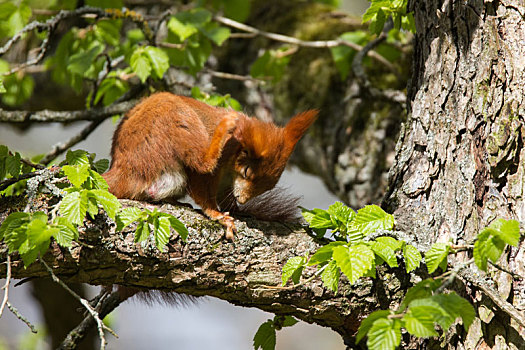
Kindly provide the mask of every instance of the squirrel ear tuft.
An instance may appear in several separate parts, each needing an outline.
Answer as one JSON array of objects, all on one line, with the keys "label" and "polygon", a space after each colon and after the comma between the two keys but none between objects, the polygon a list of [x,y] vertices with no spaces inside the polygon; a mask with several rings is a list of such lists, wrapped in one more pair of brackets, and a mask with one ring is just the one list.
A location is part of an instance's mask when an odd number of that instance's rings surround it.
[{"label": "squirrel ear tuft", "polygon": [[299,140],[313,123],[316,119],[319,112],[320,111],[315,109],[302,112],[294,116],[288,123],[284,128],[285,142],[286,146],[293,149]]}]

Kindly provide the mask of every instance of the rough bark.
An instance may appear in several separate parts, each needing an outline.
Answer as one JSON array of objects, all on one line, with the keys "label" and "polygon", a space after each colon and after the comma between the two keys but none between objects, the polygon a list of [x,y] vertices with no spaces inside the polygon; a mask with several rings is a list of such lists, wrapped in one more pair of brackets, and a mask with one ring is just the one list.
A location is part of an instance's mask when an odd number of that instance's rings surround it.
[{"label": "rough bark", "polygon": [[[413,233],[424,243],[451,241],[459,245],[470,240],[486,225],[496,218],[516,219],[523,223],[525,219],[524,191],[525,187],[524,108],[525,70],[525,27],[524,20],[525,8],[520,1],[428,1],[412,1],[411,7],[415,12],[417,34],[415,39],[414,70],[409,86],[409,118],[401,133],[395,163],[391,171],[391,187],[384,204],[394,212],[399,229]],[[467,348],[479,346],[520,348],[524,342],[525,331],[496,310],[489,311],[486,306],[479,307],[481,321],[477,320],[464,340]],[[525,285],[523,280],[513,280],[509,274],[501,271],[494,271],[487,274],[495,279],[499,295],[518,306],[525,301]],[[518,249],[512,248],[502,257],[500,264],[520,274],[525,275],[525,245],[522,241]],[[454,348],[458,345],[452,341],[447,347]]]},{"label": "rough bark", "polygon": [[[132,228],[115,234],[114,225],[100,215],[93,221],[87,221],[80,242],[69,249],[60,248],[54,242],[43,258],[53,269],[55,274],[65,282],[84,283],[107,286],[115,284],[137,288],[167,290],[195,296],[214,296],[228,301],[232,304],[257,308],[278,314],[289,314],[307,322],[329,327],[341,334],[348,344],[353,344],[352,336],[356,331],[362,318],[380,305],[384,308],[398,300],[408,281],[401,281],[393,274],[388,285],[378,284],[367,278],[361,280],[352,287],[343,277],[337,296],[323,288],[319,279],[291,290],[268,289],[263,286],[279,286],[282,267],[289,257],[315,251],[318,245],[298,224],[260,222],[247,218],[235,222],[238,229],[235,241],[231,243],[223,239],[224,230],[218,223],[212,222],[194,210],[164,205],[159,210],[177,215],[186,225],[190,233],[186,244],[177,236],[172,235],[167,251],[162,253],[150,244],[134,244]],[[50,277],[45,267],[37,262],[25,269],[18,255],[12,255],[12,276],[17,279],[29,277]],[[0,275],[5,275],[7,247],[3,243],[0,247]],[[146,204],[123,200],[124,204],[143,208]],[[5,208],[0,217],[6,218]],[[307,274],[314,272],[313,267]]]}]

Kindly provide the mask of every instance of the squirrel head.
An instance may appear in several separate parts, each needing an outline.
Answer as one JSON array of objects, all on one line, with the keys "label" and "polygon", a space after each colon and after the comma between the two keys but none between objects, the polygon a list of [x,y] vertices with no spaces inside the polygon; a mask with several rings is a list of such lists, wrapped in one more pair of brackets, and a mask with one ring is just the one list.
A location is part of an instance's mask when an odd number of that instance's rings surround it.
[{"label": "squirrel head", "polygon": [[272,123],[262,121],[252,118],[242,118],[234,133],[234,137],[240,144],[240,148],[235,159],[234,168],[233,193],[237,201],[242,204],[275,186],[285,168],[287,162],[297,143],[317,117],[319,110],[308,110],[294,116],[285,127],[279,127]]}]

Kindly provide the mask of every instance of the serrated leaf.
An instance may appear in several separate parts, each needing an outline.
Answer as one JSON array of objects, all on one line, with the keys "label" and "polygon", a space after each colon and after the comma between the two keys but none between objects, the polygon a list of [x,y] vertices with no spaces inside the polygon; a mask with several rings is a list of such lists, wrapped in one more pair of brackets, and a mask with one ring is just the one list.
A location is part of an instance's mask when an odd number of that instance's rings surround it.
[{"label": "serrated leaf", "polygon": [[170,223],[169,218],[163,216],[159,216],[154,222],[154,234],[155,244],[158,249],[162,252],[169,241],[170,233]]},{"label": "serrated leaf", "polygon": [[426,337],[437,336],[438,334],[435,329],[434,326],[435,321],[434,316],[435,313],[439,313],[438,309],[427,307],[410,307],[408,311],[403,318],[403,320],[405,323],[405,328],[413,335],[420,337]]},{"label": "serrated leaf", "polygon": [[62,170],[66,176],[73,186],[77,187],[81,187],[82,185],[87,179],[89,175],[89,170],[90,166],[88,162],[87,164],[69,165],[63,165]]},{"label": "serrated leaf", "polygon": [[354,284],[358,279],[366,274],[373,266],[375,255],[373,251],[367,246],[363,244],[358,244],[349,247],[341,246],[334,247],[333,252],[333,257],[337,263],[337,265],[348,278],[351,284]]},{"label": "serrated leaf", "polygon": [[399,310],[404,311],[412,301],[418,299],[423,299],[432,296],[432,292],[441,286],[441,281],[432,278],[428,278],[419,282],[408,290],[400,306]]},{"label": "serrated leaf", "polygon": [[30,220],[30,214],[23,212],[15,212],[8,215],[2,223],[0,227],[0,241],[5,238],[3,237],[18,228],[19,228]]},{"label": "serrated leaf", "polygon": [[299,321],[294,318],[294,317],[286,315],[285,317],[284,315],[284,320],[282,324],[282,327],[290,327],[298,323]]},{"label": "serrated leaf", "polygon": [[254,350],[262,349],[263,350],[274,350],[276,343],[276,332],[272,322],[273,321],[269,320],[262,324],[258,329],[254,336],[253,341]]},{"label": "serrated leaf", "polygon": [[312,210],[308,210],[303,208],[302,210],[302,214],[305,219],[308,223],[311,228],[321,229],[324,228],[336,228],[332,221],[329,213],[325,210],[316,208]]},{"label": "serrated leaf", "polygon": [[398,265],[397,261],[396,254],[392,248],[386,244],[383,243],[379,241],[372,241],[371,243],[370,241],[370,246],[376,255],[377,254],[382,259],[391,267],[397,267]]},{"label": "serrated leaf", "polygon": [[109,168],[109,164],[110,164],[109,160],[104,158],[96,161],[93,165],[98,173],[101,174],[102,174]]},{"label": "serrated leaf", "polygon": [[21,166],[22,168],[21,158],[20,154],[17,152],[12,156],[8,156],[6,159],[6,169],[8,173],[12,175],[10,176],[16,177],[20,174]]},{"label": "serrated leaf", "polygon": [[186,227],[182,222],[172,215],[169,215],[168,217],[170,225],[179,235],[184,243],[186,241],[189,233]]},{"label": "serrated leaf", "polygon": [[230,29],[225,27],[220,26],[216,23],[208,23],[198,29],[205,35],[205,36],[216,44],[216,45],[221,46],[229,37],[231,33]]},{"label": "serrated leaf", "polygon": [[[467,332],[474,319],[476,314],[473,306],[465,299],[453,292],[447,294],[439,294],[432,296],[432,299],[436,301],[443,309],[446,312],[450,315],[451,319],[455,320],[459,317],[461,318],[465,329]],[[449,325],[447,328],[451,327]]]},{"label": "serrated leaf", "polygon": [[352,222],[351,226],[363,233],[365,235],[372,233],[380,229],[388,230],[392,230],[394,226],[394,218],[392,215],[387,213],[377,205],[368,205],[358,211],[355,218]]},{"label": "serrated leaf", "polygon": [[130,224],[135,221],[138,221],[141,216],[142,211],[139,209],[135,207],[128,207],[119,212],[116,218],[117,227],[116,229],[117,231],[121,231]]},{"label": "serrated leaf", "polygon": [[323,263],[330,260],[332,258],[333,248],[339,246],[347,244],[346,242],[340,241],[335,241],[319,248],[312,256],[309,260],[308,262],[308,266],[311,266]]},{"label": "serrated leaf", "polygon": [[375,321],[379,319],[387,319],[387,317],[391,314],[391,310],[379,310],[373,312],[366,318],[362,321],[359,327],[358,331],[356,335],[356,343],[359,343],[367,334]]},{"label": "serrated leaf", "polygon": [[340,278],[340,273],[339,269],[335,260],[330,260],[330,261],[327,266],[323,271],[321,274],[321,279],[323,282],[325,287],[334,292],[335,293],[337,293],[339,280]]},{"label": "serrated leaf", "polygon": [[55,225],[59,230],[54,236],[58,244],[63,247],[70,247],[73,240],[78,240],[78,231],[76,227],[64,217],[56,217],[55,221]]},{"label": "serrated leaf", "polygon": [[425,255],[425,259],[428,270],[429,273],[433,273],[448,256],[450,247],[448,244],[442,243],[434,243],[430,249]]},{"label": "serrated leaf", "polygon": [[408,272],[410,272],[418,268],[422,259],[421,253],[419,252],[417,248],[407,243],[403,249],[403,255],[405,260],[406,270]]},{"label": "serrated leaf", "polygon": [[327,211],[329,214],[335,226],[341,230],[346,231],[347,223],[352,220],[355,216],[355,212],[350,208],[340,202],[335,202],[334,204],[330,205]]},{"label": "serrated leaf", "polygon": [[150,232],[149,224],[145,221],[140,220],[138,224],[136,229],[135,234],[134,242],[137,243],[144,241],[149,238]]},{"label": "serrated leaf", "polygon": [[304,267],[304,257],[300,256],[296,256],[289,259],[283,267],[282,276],[282,285],[284,286],[291,277],[299,271],[301,272]]},{"label": "serrated leaf", "polygon": [[83,220],[86,215],[87,208],[88,202],[87,196],[87,192],[88,191],[84,190],[80,192],[77,191],[69,193],[63,198],[60,204],[60,214],[65,217],[71,222],[78,225],[82,224]]},{"label": "serrated leaf", "polygon": [[143,84],[151,73],[152,67],[149,59],[144,53],[144,49],[137,49],[132,55],[130,59],[130,66],[140,79]]},{"label": "serrated leaf", "polygon": [[376,238],[376,241],[380,242],[386,245],[395,251],[400,250],[403,248],[404,243],[403,241],[399,241],[392,237],[384,236],[385,237],[380,237]]},{"label": "serrated leaf", "polygon": [[117,212],[121,207],[120,203],[116,197],[112,194],[106,190],[98,189],[94,189],[89,191],[90,194],[93,195],[97,202],[99,204],[103,207],[109,217],[114,220]]},{"label": "serrated leaf", "polygon": [[513,246],[517,246],[519,242],[520,234],[519,222],[515,220],[511,220],[497,219],[488,226],[496,231],[496,235],[502,240],[506,243]]},{"label": "serrated leaf", "polygon": [[368,332],[368,338],[367,343],[368,349],[373,350],[393,350],[400,344],[401,338],[401,329],[400,323],[396,320],[384,318],[380,318],[374,322],[372,326]]},{"label": "serrated leaf", "polygon": [[75,151],[68,150],[66,154],[66,160],[67,164],[72,165],[74,165],[89,164],[89,160],[87,154],[87,152],[83,150],[73,150]]},{"label": "serrated leaf", "polygon": [[87,212],[91,218],[95,218],[95,217],[99,212],[99,208],[96,199],[93,197],[95,196],[88,196],[87,207]]},{"label": "serrated leaf", "polygon": [[92,170],[89,170],[89,177],[91,181],[92,187],[94,189],[106,190],[107,191],[109,187],[108,187],[107,183],[103,177],[97,172]]},{"label": "serrated leaf", "polygon": [[152,70],[157,78],[161,79],[166,71],[168,70],[169,66],[169,58],[167,54],[161,49],[156,47],[151,46],[147,46],[144,51],[148,57],[151,64]]}]

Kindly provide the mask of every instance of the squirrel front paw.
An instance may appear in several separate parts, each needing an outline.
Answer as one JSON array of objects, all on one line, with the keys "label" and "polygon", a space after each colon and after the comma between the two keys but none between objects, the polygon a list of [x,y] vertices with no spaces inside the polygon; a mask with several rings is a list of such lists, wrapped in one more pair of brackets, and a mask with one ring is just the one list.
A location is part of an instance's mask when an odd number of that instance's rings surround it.
[{"label": "squirrel front paw", "polygon": [[219,217],[219,221],[226,229],[225,238],[228,240],[233,241],[234,239],[234,233],[236,233],[236,230],[234,222],[234,218],[229,215],[230,214],[226,212],[220,219]]}]

